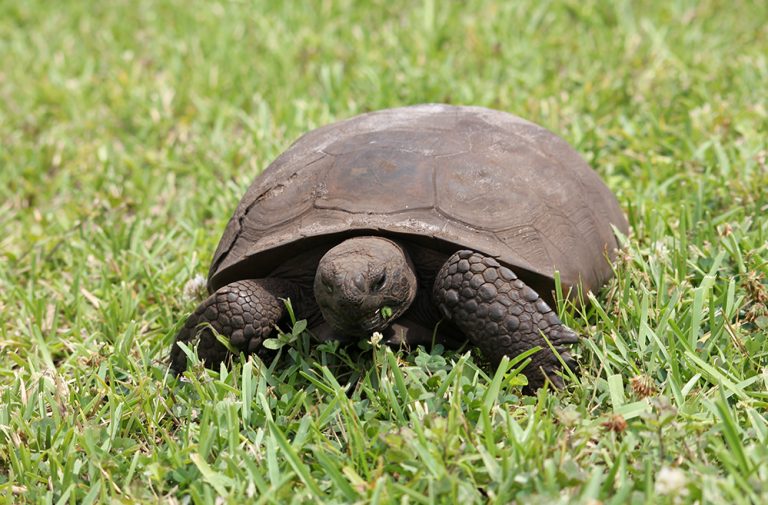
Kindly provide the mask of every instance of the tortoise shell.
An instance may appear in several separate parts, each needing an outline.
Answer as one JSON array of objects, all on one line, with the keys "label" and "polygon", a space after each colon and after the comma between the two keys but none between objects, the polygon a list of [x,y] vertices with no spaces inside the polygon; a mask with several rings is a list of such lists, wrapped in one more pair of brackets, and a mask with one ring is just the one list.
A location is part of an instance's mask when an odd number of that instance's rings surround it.
[{"label": "tortoise shell", "polygon": [[264,277],[287,259],[322,244],[334,244],[351,235],[373,234],[400,237],[442,252],[465,247],[496,257],[534,285],[551,285],[556,269],[566,290],[580,281],[585,290],[597,288],[613,274],[608,261],[617,245],[611,224],[626,234],[627,224],[615,197],[586,162],[563,140],[544,128],[510,114],[478,107],[421,105],[368,113],[316,129],[304,135],[262,172],[251,184],[229,222],[213,258],[207,283],[210,292],[238,279]]}]

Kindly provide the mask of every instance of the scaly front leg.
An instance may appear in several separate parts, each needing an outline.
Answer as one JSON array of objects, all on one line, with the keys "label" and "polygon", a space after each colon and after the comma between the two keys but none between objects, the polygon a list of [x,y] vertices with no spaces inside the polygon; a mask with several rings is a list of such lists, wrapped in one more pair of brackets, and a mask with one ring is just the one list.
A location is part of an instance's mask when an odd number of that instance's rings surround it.
[{"label": "scaly front leg", "polygon": [[258,352],[264,340],[270,336],[278,322],[286,316],[285,306],[281,298],[295,297],[297,290],[289,281],[273,278],[236,281],[219,289],[200,304],[177,334],[171,353],[171,368],[178,373],[186,369],[186,356],[177,343],[181,342],[188,343],[199,337],[197,348],[198,355],[209,369],[218,366],[228,355],[228,349],[219,342],[210,328],[215,329],[219,334],[228,337],[232,347],[247,354]]},{"label": "scaly front leg", "polygon": [[578,342],[577,334],[561,323],[557,315],[536,292],[524,283],[509,269],[500,265],[495,259],[469,250],[461,250],[448,259],[439,272],[434,283],[433,294],[436,304],[444,316],[452,321],[484,354],[494,365],[498,364],[504,355],[513,357],[538,345],[542,349],[531,357],[532,361],[524,370],[529,382],[528,390],[533,390],[542,386],[547,378],[555,385],[562,386],[562,379],[554,374],[561,368],[560,363],[541,334],[546,336],[568,366],[573,369],[576,365],[564,346]]}]

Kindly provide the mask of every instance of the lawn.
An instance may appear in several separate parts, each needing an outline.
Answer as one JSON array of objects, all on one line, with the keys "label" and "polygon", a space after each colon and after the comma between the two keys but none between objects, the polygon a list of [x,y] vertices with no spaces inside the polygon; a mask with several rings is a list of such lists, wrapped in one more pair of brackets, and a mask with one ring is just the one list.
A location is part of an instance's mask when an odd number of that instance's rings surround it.
[{"label": "lawn", "polygon": [[[767,2],[438,1],[167,1],[0,1],[0,503],[594,503],[768,503],[768,6]],[[213,372],[194,365],[181,379],[169,375],[166,358],[176,330],[200,299],[189,282],[205,273],[224,226],[252,178],[304,131],[364,111],[425,102],[482,105],[515,113],[555,131],[581,152],[617,196],[632,226],[611,282],[580,306],[559,305],[564,321],[585,337],[575,350],[583,369],[563,389],[526,396],[512,364],[489,370],[476,353],[418,349],[406,353],[365,342],[354,348],[312,344],[300,326],[285,329],[278,361],[250,359]]]}]

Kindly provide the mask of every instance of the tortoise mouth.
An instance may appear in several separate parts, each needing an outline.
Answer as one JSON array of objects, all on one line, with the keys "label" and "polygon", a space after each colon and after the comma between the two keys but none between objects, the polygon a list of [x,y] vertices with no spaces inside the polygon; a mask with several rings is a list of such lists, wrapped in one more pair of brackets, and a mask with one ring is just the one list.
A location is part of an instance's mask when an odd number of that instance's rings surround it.
[{"label": "tortoise mouth", "polygon": [[[349,312],[342,309],[334,309],[328,308],[322,312],[325,319],[341,336],[358,337],[368,336],[377,331],[381,332],[387,328],[396,317],[385,318],[382,314],[381,308],[375,310],[370,316],[362,318],[357,318],[351,322],[348,317]],[[347,317],[343,316],[347,313]]]}]

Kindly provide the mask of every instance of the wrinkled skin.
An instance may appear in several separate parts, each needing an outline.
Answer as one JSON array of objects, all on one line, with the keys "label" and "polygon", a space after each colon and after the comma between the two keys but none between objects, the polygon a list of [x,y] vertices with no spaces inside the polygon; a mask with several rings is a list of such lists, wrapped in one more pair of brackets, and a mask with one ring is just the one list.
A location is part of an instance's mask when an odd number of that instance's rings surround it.
[{"label": "wrinkled skin", "polygon": [[347,240],[328,251],[320,260],[314,282],[315,299],[325,320],[335,332],[342,336],[370,334],[375,331],[382,331],[405,312],[413,301],[417,290],[416,274],[407,254],[400,245],[388,239],[379,237],[360,237]]},{"label": "wrinkled skin", "polygon": [[[546,302],[511,270],[494,259],[476,251],[460,250],[450,256],[415,248],[412,253],[419,258],[421,271],[415,270],[407,245],[383,237],[369,236],[347,239],[322,254],[308,253],[301,264],[306,271],[316,264],[314,280],[306,283],[301,275],[289,279],[291,269],[276,272],[274,277],[236,281],[219,289],[200,305],[177,335],[177,342],[188,342],[198,338],[198,355],[210,366],[216,367],[228,354],[209,329],[228,337],[236,349],[251,353],[259,353],[263,342],[288,315],[281,300],[288,297],[295,302],[296,316],[310,321],[310,329],[321,340],[336,339],[346,342],[359,338],[369,338],[374,331],[382,332],[387,343],[421,345],[431,341],[435,325],[442,319],[448,321],[437,341],[449,346],[467,340],[481,349],[494,366],[505,356],[513,357],[534,347],[540,348],[524,371],[532,391],[549,381],[560,387],[563,380],[555,373],[562,369],[560,359],[572,370],[576,365],[566,347],[578,340],[577,335],[562,323]],[[181,371],[186,365],[186,358],[178,345],[172,351],[172,367]]]}]

